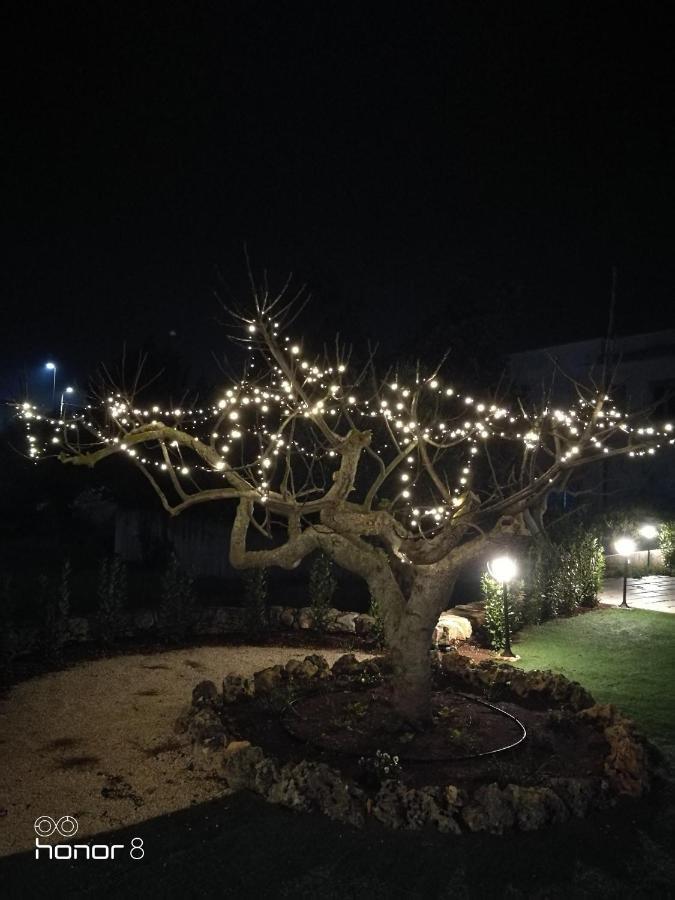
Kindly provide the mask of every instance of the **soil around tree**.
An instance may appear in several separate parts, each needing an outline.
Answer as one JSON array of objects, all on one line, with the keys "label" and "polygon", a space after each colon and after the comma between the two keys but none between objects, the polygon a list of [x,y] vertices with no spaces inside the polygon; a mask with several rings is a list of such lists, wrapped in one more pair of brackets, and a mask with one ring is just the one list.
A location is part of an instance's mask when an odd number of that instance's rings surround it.
[{"label": "soil around tree", "polygon": [[439,683],[433,697],[433,725],[421,734],[398,728],[387,698],[388,684],[360,687],[353,683],[336,687],[326,684],[305,694],[260,698],[226,707],[226,728],[238,738],[260,747],[266,756],[277,758],[280,763],[310,761],[326,763],[364,786],[360,757],[373,758],[378,750],[400,757],[402,784],[416,788],[432,784],[451,784],[470,790],[491,782],[538,786],[552,778],[603,777],[603,764],[609,748],[601,733],[573,715],[547,709],[533,709],[513,702],[499,701],[499,707],[522,723],[528,735],[525,740],[506,750],[523,736],[520,726],[512,719],[482,704],[479,695],[456,690],[449,684]]}]

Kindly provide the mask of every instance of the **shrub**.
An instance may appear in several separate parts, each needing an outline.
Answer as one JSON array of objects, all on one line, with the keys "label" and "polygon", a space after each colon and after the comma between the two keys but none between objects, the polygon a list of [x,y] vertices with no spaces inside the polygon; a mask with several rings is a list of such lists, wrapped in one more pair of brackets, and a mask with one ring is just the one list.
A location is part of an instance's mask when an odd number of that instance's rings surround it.
[{"label": "shrub", "polygon": [[523,608],[524,614],[524,624],[539,624],[552,618],[558,614],[561,600],[560,594],[561,586],[559,575],[559,555],[555,546],[547,541],[539,541],[531,551],[529,561],[527,582],[525,587]]},{"label": "shrub", "polygon": [[663,555],[663,562],[665,567],[671,572],[675,567],[675,521],[669,521],[661,525],[659,531],[659,547]]},{"label": "shrub", "polygon": [[[503,586],[488,574],[484,574],[481,579],[481,587],[485,602],[485,624],[490,637],[492,647],[497,650],[503,649],[505,644],[505,625],[503,596],[504,592]],[[508,588],[509,629],[512,635],[523,625],[523,596],[522,583],[516,582]]]},{"label": "shrub", "polygon": [[188,637],[192,629],[194,619],[195,601],[193,581],[190,575],[181,565],[176,554],[171,553],[166,571],[162,579],[161,596],[158,611],[158,629],[161,637],[172,643],[179,643]]},{"label": "shrub", "polygon": [[40,604],[43,614],[40,641],[42,651],[46,659],[54,665],[60,665],[63,660],[63,647],[67,639],[67,627],[70,608],[70,590],[71,568],[70,563],[67,559],[63,564],[59,581],[55,584],[45,575],[41,575],[38,580],[39,586]]},{"label": "shrub", "polygon": [[263,568],[254,568],[245,571],[242,575],[245,589],[245,603],[247,611],[247,626],[249,633],[254,635],[267,628],[268,624],[267,607],[268,584],[267,579],[267,570]]},{"label": "shrub", "polygon": [[[512,634],[525,625],[539,624],[557,616],[574,614],[580,607],[596,607],[604,570],[604,557],[602,545],[596,533],[591,530],[578,528],[569,532],[556,544],[541,540],[531,549],[522,582],[510,589],[510,625]],[[502,649],[504,644],[503,592],[501,586],[488,575],[483,575],[481,585],[485,603],[486,626],[494,649]]]},{"label": "shrub", "polygon": [[119,556],[102,559],[99,571],[97,623],[99,636],[103,643],[109,647],[115,644],[121,635],[123,627],[123,615],[127,597],[127,578],[126,565]]},{"label": "shrub", "polygon": [[310,604],[314,615],[315,625],[318,630],[325,630],[327,614],[332,605],[332,599],[338,584],[334,575],[334,566],[332,560],[321,552],[312,564],[310,571],[309,584]]}]

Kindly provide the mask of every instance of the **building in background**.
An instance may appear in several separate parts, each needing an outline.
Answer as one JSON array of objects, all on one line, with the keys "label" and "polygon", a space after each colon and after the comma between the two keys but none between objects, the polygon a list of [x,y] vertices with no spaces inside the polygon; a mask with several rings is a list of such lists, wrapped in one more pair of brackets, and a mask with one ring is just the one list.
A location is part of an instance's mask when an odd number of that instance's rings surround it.
[{"label": "building in background", "polygon": [[[515,353],[509,357],[510,374],[515,388],[528,399],[538,401],[550,390],[552,402],[560,404],[572,402],[575,398],[575,381],[585,385],[602,384],[604,369],[612,376],[611,394],[618,408],[629,411],[648,410],[650,419],[655,423],[675,422],[675,329],[614,338],[610,341],[600,338]],[[675,513],[675,453],[662,452],[646,460],[620,457],[604,461],[585,478],[585,487],[596,486],[603,506],[635,504]]]}]

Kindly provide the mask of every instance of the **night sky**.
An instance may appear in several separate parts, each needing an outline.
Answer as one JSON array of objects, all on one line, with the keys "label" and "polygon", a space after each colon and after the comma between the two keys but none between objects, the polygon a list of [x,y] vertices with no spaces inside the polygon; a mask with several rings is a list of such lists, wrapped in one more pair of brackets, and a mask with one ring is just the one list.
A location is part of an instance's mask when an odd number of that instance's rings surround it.
[{"label": "night sky", "polygon": [[433,336],[432,347],[458,342],[488,352],[491,339],[502,352],[602,334],[606,326],[612,266],[617,266],[617,331],[651,331],[673,324],[675,179],[674,33],[665,4],[479,3],[410,4],[233,2],[204,4],[192,2],[127,5],[110,2],[16,4],[4,23],[3,253],[3,394],[13,397],[22,372],[35,391],[45,386],[44,360],[55,359],[65,380],[83,379],[99,360],[117,358],[123,342],[176,348],[196,373],[213,371],[209,353],[224,346],[215,292],[245,296],[244,242],[257,271],[267,266],[273,285],[291,269],[315,296],[302,330],[329,342],[335,329],[360,343],[377,335],[388,354],[409,353]]}]

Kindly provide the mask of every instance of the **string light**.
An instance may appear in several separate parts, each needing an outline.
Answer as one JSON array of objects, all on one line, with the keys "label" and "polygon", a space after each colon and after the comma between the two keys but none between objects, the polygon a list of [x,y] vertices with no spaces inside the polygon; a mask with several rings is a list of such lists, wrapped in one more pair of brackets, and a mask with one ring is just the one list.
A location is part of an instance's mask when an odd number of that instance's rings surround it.
[{"label": "string light", "polygon": [[[626,416],[606,397],[581,398],[568,409],[546,409],[534,415],[456,391],[437,375],[418,382],[414,389],[394,380],[383,386],[387,396],[368,396],[358,380],[350,384],[348,366],[339,359],[321,364],[303,357],[300,344],[285,336],[283,345],[292,358],[277,356],[278,364],[261,352],[269,373],[265,379],[249,376],[219,392],[211,405],[182,409],[139,405],[138,399],[113,392],[104,402],[99,422],[94,404],[70,411],[69,418],[51,419],[28,401],[18,405],[18,413],[26,423],[29,455],[33,460],[56,452],[72,456],[101,447],[111,448],[145,466],[191,478],[199,491],[205,488],[197,478],[230,479],[235,471],[263,503],[280,494],[288,466],[312,464],[312,473],[322,472],[314,491],[328,490],[343,458],[339,448],[358,420],[372,433],[371,449],[388,474],[382,479],[378,496],[388,500],[390,511],[423,537],[460,512],[480,458],[480,449],[489,441],[502,441],[538,460],[542,450],[558,440],[555,462],[559,469],[617,451],[634,458],[654,455],[665,438],[673,445],[673,424],[632,426]],[[441,505],[420,505],[420,500],[439,489],[430,474],[430,463],[420,448],[430,446],[450,488]],[[142,430],[154,427],[177,430],[177,438],[163,440],[164,450],[158,455],[157,437],[144,442]],[[424,386],[436,394],[428,411],[419,390]],[[405,487],[397,494],[390,479],[395,472]],[[248,335],[255,335],[264,322],[247,324]],[[270,321],[275,342],[279,325]],[[253,355],[247,364],[248,371],[256,365]],[[259,352],[251,339],[250,350]]]}]

